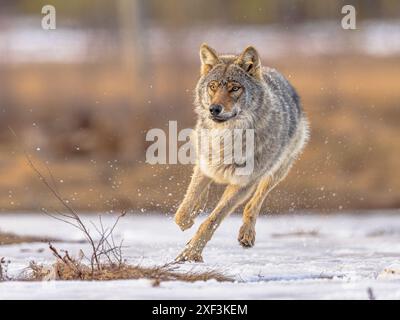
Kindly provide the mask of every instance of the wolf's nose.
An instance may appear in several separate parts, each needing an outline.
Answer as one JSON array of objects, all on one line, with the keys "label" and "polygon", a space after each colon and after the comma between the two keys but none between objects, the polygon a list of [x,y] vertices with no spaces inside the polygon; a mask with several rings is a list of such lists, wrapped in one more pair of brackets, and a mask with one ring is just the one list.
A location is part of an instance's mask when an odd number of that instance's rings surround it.
[{"label": "wolf's nose", "polygon": [[209,109],[211,114],[214,116],[215,116],[219,115],[222,111],[223,107],[221,105],[217,104],[212,104]]}]

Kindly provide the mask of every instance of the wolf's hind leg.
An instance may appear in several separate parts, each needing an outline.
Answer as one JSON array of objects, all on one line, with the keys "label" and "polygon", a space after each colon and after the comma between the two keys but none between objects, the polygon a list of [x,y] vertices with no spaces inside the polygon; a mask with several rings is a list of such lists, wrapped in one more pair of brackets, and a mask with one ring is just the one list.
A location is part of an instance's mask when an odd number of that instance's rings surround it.
[{"label": "wolf's hind leg", "polygon": [[246,205],[243,214],[243,223],[240,229],[238,239],[239,243],[244,247],[252,247],[255,242],[255,234],[256,236],[255,227],[256,221],[264,201],[269,192],[281,181],[283,180],[289,171],[294,159],[293,157],[289,157],[283,163],[277,171],[272,174],[267,176],[260,181],[253,196]]},{"label": "wolf's hind leg", "polygon": [[243,212],[243,223],[241,227],[239,232],[238,239],[239,243],[244,247],[250,247],[254,246],[256,233],[255,230],[255,224],[263,203],[268,193],[274,186],[272,180],[270,176],[268,176],[259,182],[255,192],[249,201],[246,205]]},{"label": "wolf's hind leg", "polygon": [[202,194],[207,191],[209,186],[211,182],[211,179],[204,175],[200,170],[198,166],[195,166],[191,181],[187,190],[184,198],[177,211],[175,215],[175,221],[178,225],[183,231],[191,227],[194,223],[194,218],[198,215],[199,211],[197,208],[201,208]]},{"label": "wolf's hind leg", "polygon": [[202,261],[202,252],[205,246],[224,218],[227,216],[249,197],[254,189],[254,185],[243,186],[233,185],[228,185],[225,190],[219,202],[216,207],[207,219],[202,223],[194,237],[189,242],[181,254],[176,259],[176,261]]}]

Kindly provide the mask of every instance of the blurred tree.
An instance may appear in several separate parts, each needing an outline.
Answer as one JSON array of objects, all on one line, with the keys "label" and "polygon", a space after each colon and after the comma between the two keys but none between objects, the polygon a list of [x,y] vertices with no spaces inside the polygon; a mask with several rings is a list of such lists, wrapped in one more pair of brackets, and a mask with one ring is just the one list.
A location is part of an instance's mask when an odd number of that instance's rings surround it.
[{"label": "blurred tree", "polygon": [[124,66],[134,73],[140,75],[140,77],[146,77],[147,72],[149,72],[148,68],[150,64],[146,62],[147,57],[146,52],[148,52],[147,36],[146,35],[147,31],[146,22],[147,20],[146,1],[142,0],[118,0],[116,3],[118,7],[118,16],[121,52],[121,56]]}]

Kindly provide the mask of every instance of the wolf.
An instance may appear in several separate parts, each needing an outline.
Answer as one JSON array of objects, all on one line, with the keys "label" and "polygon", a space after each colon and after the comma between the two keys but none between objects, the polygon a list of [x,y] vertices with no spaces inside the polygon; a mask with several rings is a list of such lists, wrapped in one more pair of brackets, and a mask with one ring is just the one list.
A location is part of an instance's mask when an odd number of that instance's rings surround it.
[{"label": "wolf", "polygon": [[[285,176],[306,145],[309,135],[309,123],[301,105],[299,97],[295,90],[285,77],[273,68],[262,66],[258,51],[252,46],[248,47],[239,55],[219,54],[207,44],[202,44],[200,48],[200,57],[201,63],[200,76],[195,91],[195,110],[198,118],[195,130],[196,159],[191,180],[183,200],[176,212],[174,219],[183,232],[193,225],[212,182],[227,185],[217,205],[201,225],[196,233],[176,259],[177,262],[190,261],[201,262],[203,249],[223,220],[238,207],[246,202],[243,213],[243,223],[239,231],[238,240],[243,247],[252,247],[255,243],[255,231],[256,221],[266,196]],[[208,135],[209,141],[215,140],[217,135],[213,134],[214,130],[236,130],[234,129],[254,130],[254,145],[252,150],[253,168],[250,173],[244,175],[239,172],[247,158],[231,163],[210,161],[209,153],[205,154],[200,145],[204,135]]]}]

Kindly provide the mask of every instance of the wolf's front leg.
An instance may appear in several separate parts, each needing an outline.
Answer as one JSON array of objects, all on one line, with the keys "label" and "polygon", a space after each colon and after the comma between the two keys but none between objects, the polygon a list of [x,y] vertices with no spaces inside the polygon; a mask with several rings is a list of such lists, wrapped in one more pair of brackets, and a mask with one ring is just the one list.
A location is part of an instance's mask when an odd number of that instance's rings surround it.
[{"label": "wolf's front leg", "polygon": [[191,181],[187,190],[184,198],[177,211],[175,215],[175,221],[178,225],[183,231],[191,227],[194,223],[194,218],[198,215],[199,211],[196,207],[201,207],[201,204],[199,202],[203,200],[202,194],[206,191],[212,180],[203,174],[198,166],[195,166]]},{"label": "wolf's front leg", "polygon": [[202,262],[202,251],[209,240],[224,218],[227,216],[246,200],[254,189],[253,185],[246,186],[228,185],[223,194],[217,206],[206,220],[202,223],[194,237],[191,239],[182,252],[175,260],[178,261],[191,261]]}]

